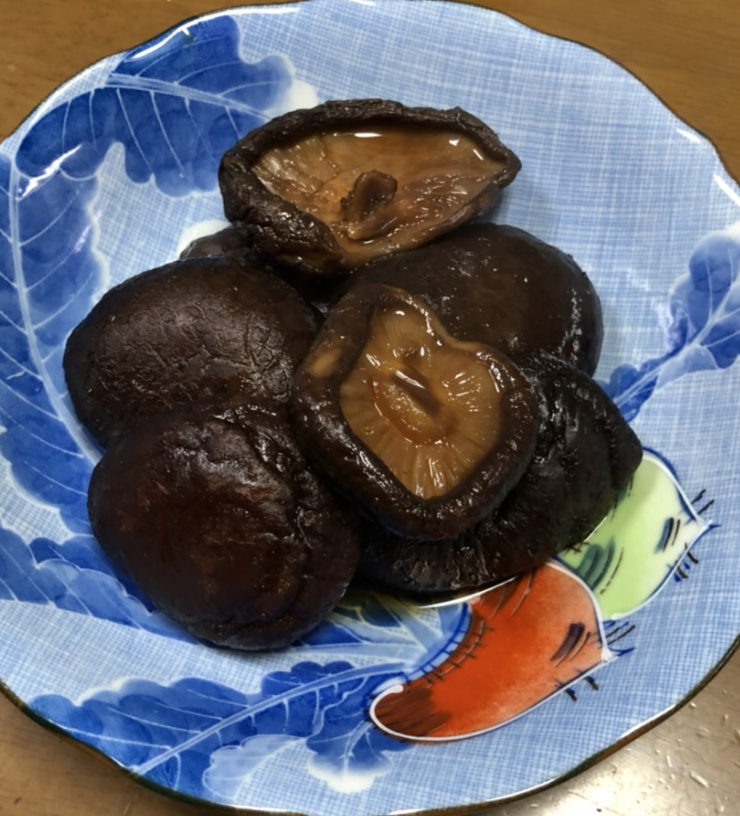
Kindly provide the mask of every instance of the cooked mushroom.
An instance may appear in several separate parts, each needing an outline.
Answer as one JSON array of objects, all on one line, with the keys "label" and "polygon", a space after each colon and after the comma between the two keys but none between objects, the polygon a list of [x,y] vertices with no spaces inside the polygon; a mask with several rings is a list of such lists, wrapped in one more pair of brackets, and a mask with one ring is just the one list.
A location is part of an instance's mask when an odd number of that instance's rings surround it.
[{"label": "cooked mushroom", "polygon": [[194,635],[224,646],[248,650],[279,647],[295,641],[325,618],[342,595],[354,573],[358,555],[357,531],[334,499],[313,474],[294,443],[284,411],[256,404],[235,404],[209,409],[192,406],[163,414],[142,424],[111,447],[94,470],[87,501],[93,531],[106,552],[133,578],[153,603]]},{"label": "cooked mushroom", "polygon": [[536,567],[565,548],[581,543],[609,512],[627,486],[643,455],[638,438],[600,387],[586,375],[563,362],[544,355],[525,358],[520,364],[538,396],[540,427],[536,450],[527,470],[496,511],[462,535],[440,541],[409,540],[392,534],[379,525],[365,522],[359,574],[367,580],[388,589],[416,593],[431,593],[484,586]]},{"label": "cooked mushroom", "polygon": [[180,261],[133,277],[106,293],[66,342],[64,368],[71,401],[81,422],[103,447],[144,420],[159,412],[195,400],[211,401],[237,395],[243,398],[262,398],[284,404],[288,399],[293,371],[309,349],[316,329],[316,320],[309,306],[285,282],[255,265],[224,257]]},{"label": "cooked mushroom", "polygon": [[257,263],[280,277],[292,286],[315,310],[317,319],[322,322],[332,305],[342,294],[342,279],[330,277],[320,279],[305,276],[293,268],[267,264],[263,257],[258,261],[256,252],[245,243],[242,235],[233,227],[228,227],[216,233],[204,236],[191,242],[180,255],[180,259],[229,256],[249,264]]},{"label": "cooked mushroom", "polygon": [[180,259],[201,258],[207,257],[228,256],[240,258],[249,252],[248,247],[239,231],[232,227],[226,227],[218,232],[198,238],[189,243],[180,254]]},{"label": "cooked mushroom", "polygon": [[503,187],[512,182],[521,165],[517,158],[484,123],[459,108],[443,111],[426,108],[408,108],[396,102],[370,99],[328,102],[315,108],[288,113],[253,131],[224,154],[219,175],[226,217],[263,251],[281,262],[311,273],[328,274],[345,271],[373,258],[415,247],[462,224],[488,208]]},{"label": "cooked mushroom", "polygon": [[603,334],[602,315],[598,295],[586,274],[569,255],[517,228],[490,224],[467,225],[428,246],[370,263],[356,270],[349,285],[376,283],[400,287],[423,300],[433,309],[452,334],[462,339],[482,342],[501,349],[514,359],[523,354],[542,352],[557,356],[592,375],[598,363]]},{"label": "cooked mushroom", "polygon": [[292,408],[297,435],[309,457],[345,492],[388,527],[403,535],[433,538],[454,535],[490,513],[519,478],[532,455],[537,431],[536,400],[526,379],[505,355],[482,344],[461,341],[449,334],[427,306],[401,290],[385,286],[357,287],[332,309],[314,345],[295,375]]}]

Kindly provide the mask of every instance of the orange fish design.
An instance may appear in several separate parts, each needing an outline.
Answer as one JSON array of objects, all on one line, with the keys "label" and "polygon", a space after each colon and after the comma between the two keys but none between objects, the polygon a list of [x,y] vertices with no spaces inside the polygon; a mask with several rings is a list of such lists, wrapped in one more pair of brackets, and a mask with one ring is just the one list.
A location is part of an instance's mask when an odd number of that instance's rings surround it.
[{"label": "orange fish design", "polygon": [[372,703],[370,715],[376,725],[393,736],[415,740],[454,740],[492,730],[518,717],[614,657],[608,648],[594,598],[586,584],[558,565],[551,562],[533,571],[470,599],[471,615],[467,631],[461,642],[442,664],[417,679],[385,689]]}]

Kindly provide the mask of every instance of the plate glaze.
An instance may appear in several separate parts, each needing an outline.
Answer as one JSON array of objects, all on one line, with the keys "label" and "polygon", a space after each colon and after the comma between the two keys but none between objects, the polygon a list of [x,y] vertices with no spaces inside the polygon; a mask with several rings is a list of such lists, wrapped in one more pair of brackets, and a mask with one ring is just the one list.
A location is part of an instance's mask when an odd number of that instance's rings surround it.
[{"label": "plate glaze", "polygon": [[[589,49],[542,35],[489,10],[438,1],[313,0],[304,4],[235,10],[190,21],[154,40],[89,68],[54,93],[0,148],[0,679],[24,709],[106,755],[145,782],[178,794],[233,807],[295,812],[372,814],[455,807],[508,798],[555,781],[675,707],[722,662],[740,630],[740,512],[736,500],[740,467],[740,364],[740,194],[709,143],[676,118],[633,76]],[[594,280],[605,311],[605,346],[597,374],[652,453],[616,514],[577,552],[526,581],[467,601],[423,609],[390,597],[353,592],[330,621],[292,649],[249,657],[198,644],[146,604],[129,581],[115,574],[90,535],[85,509],[86,482],[98,453],[71,413],[60,366],[64,339],[105,290],[132,274],[171,260],[189,239],[210,229],[223,216],[215,179],[219,155],[241,134],[277,113],[331,98],[389,97],[411,105],[462,106],[489,123],[523,160],[522,171],[491,217],[523,228],[573,254]],[[539,632],[552,649],[511,650],[519,625],[532,632],[552,596],[560,599],[560,615]],[[487,637],[491,615],[509,607],[510,636]],[[430,714],[421,727],[403,700],[421,690]]]}]

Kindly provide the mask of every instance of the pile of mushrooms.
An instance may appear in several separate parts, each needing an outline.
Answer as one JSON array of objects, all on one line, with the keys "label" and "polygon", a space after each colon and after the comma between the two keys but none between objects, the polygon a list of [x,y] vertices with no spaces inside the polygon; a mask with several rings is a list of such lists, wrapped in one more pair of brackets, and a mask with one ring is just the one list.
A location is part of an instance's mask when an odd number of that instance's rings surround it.
[{"label": "pile of mushrooms", "polygon": [[486,213],[520,169],[520,161],[484,123],[460,109],[440,111],[380,100],[336,101],[279,117],[249,134],[224,155],[218,175],[230,229],[193,243],[178,261],[134,277],[106,293],[67,341],[64,363],[69,393],[78,417],[105,451],[88,489],[91,525],[103,548],[155,604],[200,639],[240,649],[275,648],[298,640],[326,617],[353,579],[407,594],[439,593],[489,585],[536,566],[563,549],[580,543],[618,500],[642,457],[639,441],[592,376],[598,362],[603,330],[598,295],[573,258],[517,228],[469,221]]}]

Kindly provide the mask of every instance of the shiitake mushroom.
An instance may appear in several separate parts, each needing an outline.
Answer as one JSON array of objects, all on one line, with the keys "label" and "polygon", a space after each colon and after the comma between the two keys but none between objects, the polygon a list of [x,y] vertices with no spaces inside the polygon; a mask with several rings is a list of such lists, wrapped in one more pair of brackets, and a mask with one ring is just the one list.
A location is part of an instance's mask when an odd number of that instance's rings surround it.
[{"label": "shiitake mushroom", "polygon": [[69,337],[64,353],[64,369],[70,397],[79,419],[97,441],[105,447],[140,422],[164,410],[196,400],[213,401],[233,396],[267,399],[279,403],[287,403],[293,371],[309,349],[318,323],[312,310],[290,286],[249,259],[207,257],[181,261],[137,275],[107,292]]},{"label": "shiitake mushroom", "polygon": [[292,413],[298,439],[310,459],[335,485],[386,526],[404,536],[438,538],[453,536],[485,516],[497,505],[522,474],[532,454],[537,433],[537,405],[528,380],[504,354],[482,344],[460,341],[450,334],[426,305],[402,290],[382,285],[355,287],[332,310],[294,378]]},{"label": "shiitake mushroom", "polygon": [[557,356],[590,374],[596,370],[602,342],[603,328],[600,301],[591,281],[571,256],[515,227],[490,224],[475,224],[465,226],[430,245],[372,262],[356,270],[349,285],[376,283],[400,287],[427,302],[452,334],[461,339],[482,342],[498,348],[516,359],[519,355],[542,352]]},{"label": "shiitake mushroom", "polygon": [[605,393],[591,378],[568,364],[546,355],[533,355],[519,361],[538,398],[540,427],[535,453],[524,474],[494,512],[460,536],[430,541],[405,539],[370,521],[363,521],[363,545],[358,576],[387,589],[422,594],[478,587],[500,581],[537,566],[564,549],[582,542],[604,518],[626,488],[643,455],[638,438]]},{"label": "shiitake mushroom", "polygon": [[93,472],[88,499],[89,515],[94,534],[110,557],[133,578],[154,604],[196,636],[219,645],[248,650],[280,647],[295,641],[326,617],[345,590],[354,573],[358,555],[357,533],[350,519],[309,468],[290,433],[284,409],[258,404],[232,403],[218,407],[190,406],[162,414],[140,425],[109,448]]},{"label": "shiitake mushroom", "polygon": [[[71,399],[82,423],[108,451],[94,471],[88,498],[92,528],[104,548],[159,607],[198,637],[238,649],[272,648],[294,642],[324,618],[342,595],[356,568],[359,546],[353,517],[314,475],[288,429],[285,409],[295,368],[291,419],[304,451],[336,488],[355,499],[365,514],[360,576],[385,588],[421,594],[476,587],[528,570],[586,537],[614,504],[641,459],[639,442],[609,399],[587,375],[596,369],[603,335],[600,302],[588,278],[571,257],[516,228],[486,224],[460,226],[487,209],[520,168],[519,160],[484,123],[460,109],[438,111],[379,100],[353,100],[287,114],[254,131],[225,154],[218,175],[231,227],[187,246],[181,261],[143,274],[110,291],[69,338],[63,361]],[[335,307],[306,358],[318,320],[296,289],[325,316],[342,287],[349,292]]]},{"label": "shiitake mushroom", "polygon": [[378,98],[331,102],[279,116],[249,134],[224,154],[218,175],[227,219],[261,250],[281,263],[318,275],[338,274],[374,258],[416,247],[468,221],[490,206],[502,188],[512,182],[521,165],[518,159],[483,122],[459,108],[444,110],[408,107]]},{"label": "shiitake mushroom", "polygon": [[242,258],[249,254],[249,248],[240,232],[234,228],[230,226],[211,234],[205,235],[190,242],[180,254],[180,259],[184,260],[192,258],[202,258],[224,256],[229,256],[237,258]]},{"label": "shiitake mushroom", "polygon": [[226,256],[233,257],[247,263],[259,263],[285,280],[313,307],[320,322],[324,319],[332,305],[342,295],[342,280],[337,278],[308,278],[292,268],[268,263],[264,257],[259,257],[254,248],[247,245],[244,240],[244,236],[233,227],[228,227],[215,233],[193,240],[180,254],[181,259]]}]

